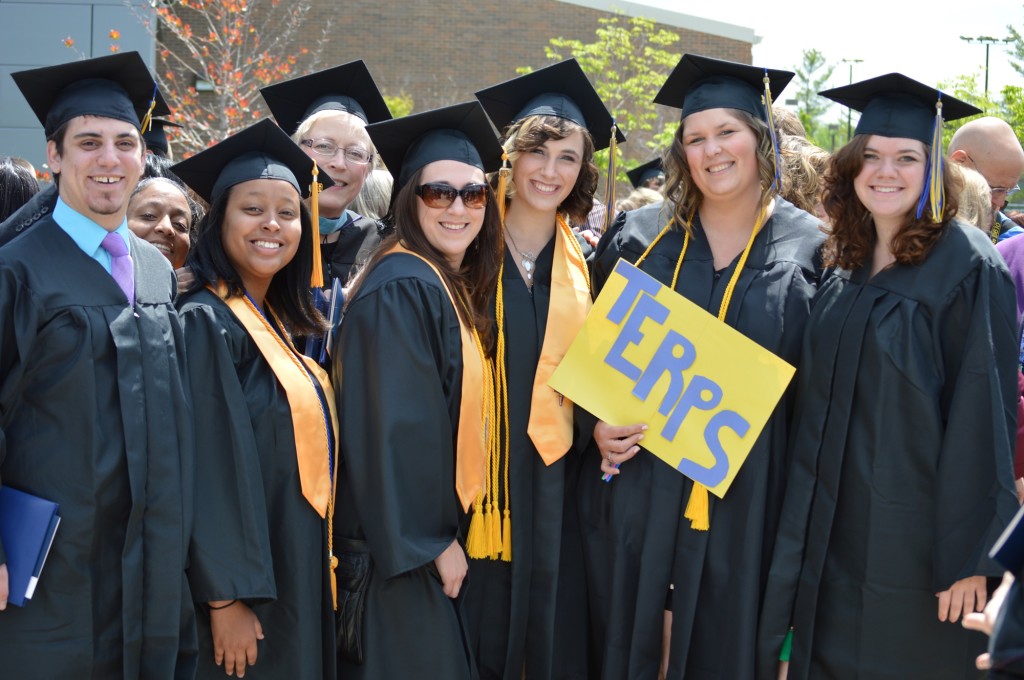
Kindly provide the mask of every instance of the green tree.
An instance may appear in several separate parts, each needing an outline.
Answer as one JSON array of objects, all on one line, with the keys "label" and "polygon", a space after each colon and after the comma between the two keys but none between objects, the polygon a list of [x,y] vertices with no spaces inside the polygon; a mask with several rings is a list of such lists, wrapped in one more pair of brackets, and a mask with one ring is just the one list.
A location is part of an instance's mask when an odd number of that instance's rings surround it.
[{"label": "green tree", "polygon": [[824,149],[831,149],[838,129],[823,122],[822,118],[832,106],[830,101],[816,94],[826,88],[835,68],[835,64],[829,64],[821,51],[812,48],[803,51],[801,64],[795,68],[795,76],[797,112],[810,140]]},{"label": "green tree", "polygon": [[[648,160],[667,148],[676,129],[678,113],[674,110],[655,106],[652,100],[679,59],[679,53],[671,49],[680,39],[679,34],[663,29],[656,29],[654,21],[640,17],[616,15],[599,19],[595,42],[586,42],[555,37],[545,49],[547,58],[554,61],[574,56],[594,82],[595,87],[619,126],[628,137],[628,142],[619,152],[617,179],[626,183],[625,169]],[[595,161],[603,173],[607,171],[608,155],[606,151],[597,154]],[[519,73],[529,72],[529,68],[520,68]]]}]

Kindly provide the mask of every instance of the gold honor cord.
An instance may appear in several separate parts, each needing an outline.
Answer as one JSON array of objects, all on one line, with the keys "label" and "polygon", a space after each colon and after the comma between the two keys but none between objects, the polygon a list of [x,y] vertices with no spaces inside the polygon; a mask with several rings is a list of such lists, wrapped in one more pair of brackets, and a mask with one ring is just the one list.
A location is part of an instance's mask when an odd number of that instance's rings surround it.
[{"label": "gold honor cord", "polygon": [[[718,320],[724,324],[733,293],[747,261],[755,239],[763,225],[770,200],[763,200],[752,232],[726,288],[717,316]],[[707,531],[710,525],[708,489],[695,480],[683,515],[691,521],[691,528],[700,531]],[[694,211],[690,212],[684,232],[684,242],[676,264],[670,287],[675,291],[678,277],[689,243]],[[660,240],[671,228],[675,220],[673,216],[636,262],[634,266],[639,267]]]},{"label": "gold honor cord", "polygon": [[[421,255],[408,249],[400,244],[396,244],[386,253],[404,253],[419,258],[434,271],[457,313],[462,343],[462,393],[456,451],[456,488],[463,510],[467,513],[484,488],[487,445],[494,436],[489,418],[493,396],[490,392],[492,383],[491,368],[487,360],[476,328],[466,323],[463,317],[469,315],[469,310],[451,291],[435,265]],[[461,307],[463,314],[457,312]]]}]

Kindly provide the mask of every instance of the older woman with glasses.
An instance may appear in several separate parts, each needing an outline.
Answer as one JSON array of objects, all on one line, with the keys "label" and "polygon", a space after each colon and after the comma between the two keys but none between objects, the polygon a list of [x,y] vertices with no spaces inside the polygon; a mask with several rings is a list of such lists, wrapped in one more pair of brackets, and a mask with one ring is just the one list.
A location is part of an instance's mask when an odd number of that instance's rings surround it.
[{"label": "older woman with glasses", "polygon": [[279,124],[333,182],[333,186],[320,193],[315,205],[309,206],[318,225],[320,238],[316,244],[321,253],[323,292],[316,295],[318,306],[328,319],[331,329],[323,338],[308,338],[303,351],[326,367],[328,361],[326,349],[337,323],[342,299],[341,290],[355,265],[364,261],[380,242],[382,227],[378,221],[355,213],[349,208],[360,192],[373,167],[375,156],[373,145],[366,131],[367,124],[391,119],[390,111],[364,63],[358,60],[340,66],[263,88],[261,94]]}]

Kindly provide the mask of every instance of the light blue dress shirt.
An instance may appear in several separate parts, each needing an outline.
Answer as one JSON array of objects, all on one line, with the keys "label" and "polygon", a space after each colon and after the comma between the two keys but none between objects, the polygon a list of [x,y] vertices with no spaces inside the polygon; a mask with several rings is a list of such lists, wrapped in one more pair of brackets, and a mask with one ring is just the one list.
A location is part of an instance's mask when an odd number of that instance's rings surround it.
[{"label": "light blue dress shirt", "polygon": [[[109,273],[111,272],[111,255],[101,247],[101,243],[108,233],[106,229],[95,222],[74,210],[58,198],[53,213],[53,219],[61,227],[83,252],[96,261]],[[131,252],[131,248],[126,217],[114,232],[121,236]]]}]

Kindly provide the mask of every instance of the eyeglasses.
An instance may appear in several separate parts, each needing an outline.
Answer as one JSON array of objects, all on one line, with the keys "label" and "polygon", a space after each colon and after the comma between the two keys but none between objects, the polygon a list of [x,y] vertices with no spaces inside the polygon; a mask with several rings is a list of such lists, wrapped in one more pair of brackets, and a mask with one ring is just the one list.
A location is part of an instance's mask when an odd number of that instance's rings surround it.
[{"label": "eyeglasses", "polygon": [[453,204],[456,198],[460,196],[466,208],[482,208],[486,206],[489,188],[487,184],[470,184],[458,190],[446,183],[427,183],[416,187],[415,192],[429,208],[448,208]]},{"label": "eyeglasses", "polygon": [[316,154],[321,157],[330,159],[336,155],[339,150],[343,152],[346,162],[361,165],[367,165],[373,158],[373,154],[363,148],[357,147],[340,147],[332,141],[325,139],[306,139],[301,141],[301,144],[309,148]]},{"label": "eyeglasses", "polygon": [[[1020,191],[1020,186],[1015,184],[1014,186],[1010,187],[993,186],[989,183],[991,194],[995,197],[1001,195],[1006,197]],[[979,173],[981,172],[973,158],[968,154],[965,153],[968,159]]]}]

